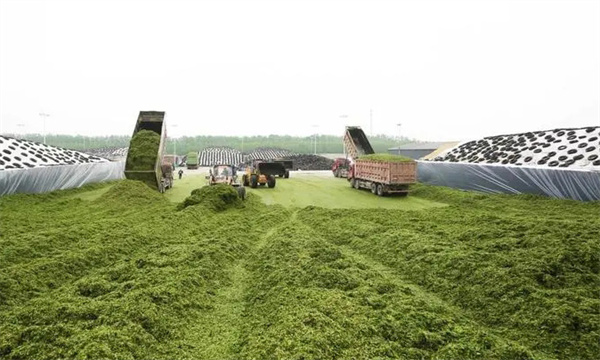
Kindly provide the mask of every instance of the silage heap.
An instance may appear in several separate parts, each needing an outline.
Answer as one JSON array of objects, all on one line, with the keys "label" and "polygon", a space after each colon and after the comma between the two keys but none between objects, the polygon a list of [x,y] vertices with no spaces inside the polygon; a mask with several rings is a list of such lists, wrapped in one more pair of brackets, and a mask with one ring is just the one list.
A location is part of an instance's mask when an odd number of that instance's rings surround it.
[{"label": "silage heap", "polygon": [[0,198],[0,359],[111,358],[267,359],[284,358],[327,359],[405,358],[484,359],[595,359],[599,351],[599,272],[600,204],[546,199],[532,196],[483,195],[416,185],[411,196],[447,202],[451,206],[424,211],[356,210],[309,208],[288,210],[280,206],[266,206],[251,196],[240,206],[234,188],[205,187],[196,191],[182,212],[145,184],[123,180],[92,201],[76,197],[87,189],[72,190],[40,195],[19,195]]},{"label": "silage heap", "polygon": [[217,184],[210,186],[205,186],[201,188],[195,189],[191,192],[191,195],[178,205],[178,209],[181,210],[194,205],[200,205],[215,211],[222,211],[230,208],[242,206],[242,201],[239,197],[235,188],[229,185],[223,184]]}]

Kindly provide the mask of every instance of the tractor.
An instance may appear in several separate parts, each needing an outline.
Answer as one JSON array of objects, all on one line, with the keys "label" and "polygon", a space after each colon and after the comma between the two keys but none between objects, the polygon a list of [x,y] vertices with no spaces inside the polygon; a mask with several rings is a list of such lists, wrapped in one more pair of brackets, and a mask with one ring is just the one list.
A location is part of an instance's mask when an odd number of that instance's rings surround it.
[{"label": "tractor", "polygon": [[246,172],[242,177],[242,181],[245,186],[250,186],[251,188],[255,188],[266,185],[270,188],[274,188],[276,184],[275,175],[285,174],[285,168],[283,164],[278,162],[265,162],[261,160],[255,160],[252,165],[247,167]]},{"label": "tractor", "polygon": [[239,196],[244,201],[246,192],[245,187],[238,181],[238,177],[236,173],[236,168],[231,165],[215,165],[209,172],[209,176],[205,177],[209,181],[209,185],[223,184],[227,184],[232,186],[236,188]]}]

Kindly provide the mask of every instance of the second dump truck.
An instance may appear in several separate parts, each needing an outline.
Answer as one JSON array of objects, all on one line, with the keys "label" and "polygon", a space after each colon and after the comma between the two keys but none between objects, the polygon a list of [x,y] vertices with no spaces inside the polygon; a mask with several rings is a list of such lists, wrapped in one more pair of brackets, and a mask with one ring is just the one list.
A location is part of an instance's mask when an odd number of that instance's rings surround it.
[{"label": "second dump truck", "polygon": [[408,193],[409,185],[416,183],[417,179],[416,166],[416,161],[404,161],[364,159],[359,157],[350,168],[348,176],[351,186],[357,189],[367,189],[379,196],[384,196],[388,194],[399,194],[405,197]]}]

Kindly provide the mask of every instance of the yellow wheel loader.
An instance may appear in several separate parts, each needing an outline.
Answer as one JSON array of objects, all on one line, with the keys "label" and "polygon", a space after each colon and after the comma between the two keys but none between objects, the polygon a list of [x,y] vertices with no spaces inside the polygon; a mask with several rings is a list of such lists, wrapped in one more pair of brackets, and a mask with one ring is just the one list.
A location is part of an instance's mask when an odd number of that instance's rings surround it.
[{"label": "yellow wheel loader", "polygon": [[255,188],[266,185],[270,188],[274,188],[276,184],[275,175],[285,173],[285,168],[282,163],[274,162],[265,162],[261,160],[256,160],[252,165],[247,167],[242,179],[244,186],[250,186],[251,188]]}]

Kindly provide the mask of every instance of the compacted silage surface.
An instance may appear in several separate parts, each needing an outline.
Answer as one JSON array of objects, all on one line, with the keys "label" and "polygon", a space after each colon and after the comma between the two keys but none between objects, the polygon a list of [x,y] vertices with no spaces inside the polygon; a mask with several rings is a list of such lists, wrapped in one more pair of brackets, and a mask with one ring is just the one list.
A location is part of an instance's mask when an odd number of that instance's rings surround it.
[{"label": "compacted silage surface", "polygon": [[451,206],[420,211],[357,209],[288,208],[264,205],[252,194],[243,202],[228,197],[226,189],[197,190],[185,206],[172,203],[141,182],[125,181],[42,195],[17,195],[0,198],[0,359],[103,358],[267,359],[272,358],[319,359],[403,358],[484,359],[594,359],[599,352],[599,274],[600,204],[546,199],[540,197],[474,194],[418,185],[410,195],[443,202]]}]

